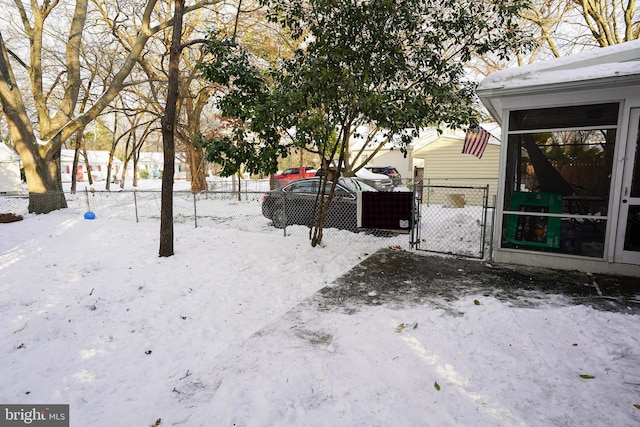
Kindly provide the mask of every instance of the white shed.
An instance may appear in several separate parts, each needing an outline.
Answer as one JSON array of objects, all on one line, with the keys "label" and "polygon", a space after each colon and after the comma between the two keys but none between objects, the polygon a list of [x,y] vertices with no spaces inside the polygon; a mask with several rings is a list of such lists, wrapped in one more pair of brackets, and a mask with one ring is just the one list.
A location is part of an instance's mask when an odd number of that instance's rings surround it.
[{"label": "white shed", "polygon": [[496,261],[561,269],[640,276],[640,39],[572,56],[493,73],[478,85],[477,94],[495,119],[502,126],[496,223],[493,239],[493,257]]},{"label": "white shed", "polygon": [[20,156],[3,143],[0,143],[0,194],[22,194],[22,188],[20,170]]}]

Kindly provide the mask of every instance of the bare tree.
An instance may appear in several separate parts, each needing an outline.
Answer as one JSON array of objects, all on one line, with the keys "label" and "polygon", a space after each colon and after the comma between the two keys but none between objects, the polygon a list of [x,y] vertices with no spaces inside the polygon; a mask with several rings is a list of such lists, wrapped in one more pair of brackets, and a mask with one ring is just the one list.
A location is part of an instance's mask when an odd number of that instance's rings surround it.
[{"label": "bare tree", "polygon": [[[640,38],[640,3],[636,0],[532,0],[529,8],[520,11],[521,27],[530,34],[532,46],[528,45],[517,51],[514,63],[523,65],[546,59],[562,57],[582,51],[613,45]],[[479,76],[485,76],[495,71],[502,69],[508,64],[493,55],[481,55],[467,65],[468,71]]]},{"label": "bare tree", "polygon": [[593,39],[601,47],[609,46],[640,38],[640,11],[637,0],[627,0],[626,2],[617,0],[571,0],[571,2],[581,14],[584,20],[584,24]]},{"label": "bare tree", "polygon": [[[243,9],[240,1],[236,13],[194,13],[184,22],[182,37],[184,41],[180,59],[180,76],[178,80],[177,118],[175,130],[176,146],[177,151],[185,153],[188,177],[191,181],[191,191],[206,190],[206,184],[204,150],[197,135],[212,133],[220,123],[209,102],[212,93],[217,90],[216,86],[203,80],[197,66],[205,56],[199,47],[205,34],[202,30],[216,28],[229,34],[238,32],[250,39],[259,39],[255,32],[270,29],[259,5],[250,0]],[[145,86],[143,90],[135,89],[138,98],[144,100],[146,110],[160,119],[164,113],[164,105],[166,101],[167,73],[166,59],[168,55],[142,55],[139,61],[142,76],[137,79]],[[131,34],[119,25],[119,20],[105,10],[103,16],[122,49],[130,50],[132,45]],[[162,35],[154,40],[154,52],[168,52],[171,41],[171,34],[166,29]],[[267,55],[273,55],[275,48],[268,43],[273,43],[272,38],[263,38],[271,42],[254,43],[256,50],[261,50]],[[171,12],[167,10],[158,19],[171,20]]]},{"label": "bare tree", "polygon": [[[69,6],[68,2],[44,1],[40,4],[35,0],[31,1],[31,8],[28,12],[23,1],[14,0],[15,15],[20,17],[23,32],[28,41],[28,60],[21,59],[19,51],[15,51],[8,47],[0,32],[0,102],[8,124],[10,136],[24,166],[30,198],[29,212],[46,213],[66,206],[66,201],[62,192],[60,169],[60,151],[63,144],[106,109],[126,83],[127,79],[143,53],[147,42],[156,34],[172,26],[174,21],[157,21],[153,19],[155,8],[164,6],[157,0],[147,0],[142,6],[136,2],[110,2],[92,0],[95,8],[108,7],[114,9],[125,3],[130,7],[130,14],[121,13],[117,16],[121,25],[135,26],[131,49],[123,59],[118,69],[97,98],[81,114],[77,110],[82,77],[80,54],[85,26],[89,11],[89,0],[76,0],[68,27],[63,67],[59,79],[55,79],[53,85],[61,84],[61,96],[55,103],[49,96],[44,84],[51,80],[47,77],[44,51],[47,20],[59,5]],[[188,13],[216,3],[222,0],[201,0],[183,10]],[[20,67],[28,77],[29,86],[20,85],[16,79],[14,66]],[[25,100],[27,96],[33,100],[35,118],[32,122]],[[54,19],[52,25],[59,23]]]},{"label": "bare tree", "polygon": [[126,142],[123,150],[124,154],[123,168],[119,182],[121,188],[124,188],[126,180],[129,162],[133,162],[133,168],[132,183],[135,188],[137,186],[138,172],[138,162],[142,148],[150,134],[159,130],[156,124],[156,118],[138,110],[134,110],[124,114],[127,120],[128,127],[124,129],[120,137],[123,138],[126,136]]},{"label": "bare tree", "polygon": [[527,57],[520,56],[520,63],[535,61],[539,55],[546,56],[560,57],[582,50],[609,46],[640,38],[640,11],[637,0],[620,1],[612,0],[534,0],[530,8],[521,13],[522,18],[530,23],[530,28],[535,35],[536,47]]},{"label": "bare tree", "polygon": [[183,18],[184,0],[175,0],[173,33],[170,52],[167,101],[164,116],[162,120],[162,128],[164,159],[164,169],[162,181],[161,222],[159,255],[165,257],[171,256],[174,252],[173,239],[173,185],[175,162],[175,147],[174,134],[178,95],[178,88],[180,53],[182,49],[181,44]]}]

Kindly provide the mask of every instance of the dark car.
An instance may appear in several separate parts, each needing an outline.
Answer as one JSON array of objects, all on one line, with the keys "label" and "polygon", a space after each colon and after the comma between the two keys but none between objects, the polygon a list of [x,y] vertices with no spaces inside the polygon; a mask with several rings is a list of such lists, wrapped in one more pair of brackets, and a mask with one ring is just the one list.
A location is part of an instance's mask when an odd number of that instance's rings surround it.
[{"label": "dark car", "polygon": [[[276,228],[283,228],[287,225],[303,225],[312,226],[318,211],[317,206],[318,190],[323,178],[315,177],[296,181],[272,191],[265,195],[262,205],[262,215],[271,220]],[[329,210],[324,224],[325,228],[336,228],[357,231],[357,193],[361,191],[378,191],[373,188],[352,178],[339,178]],[[326,193],[330,191],[331,182],[327,182]]]},{"label": "dark car", "polygon": [[367,166],[366,169],[374,173],[387,175],[392,181],[394,186],[398,186],[402,184],[402,178],[400,174],[395,167],[389,166]]}]

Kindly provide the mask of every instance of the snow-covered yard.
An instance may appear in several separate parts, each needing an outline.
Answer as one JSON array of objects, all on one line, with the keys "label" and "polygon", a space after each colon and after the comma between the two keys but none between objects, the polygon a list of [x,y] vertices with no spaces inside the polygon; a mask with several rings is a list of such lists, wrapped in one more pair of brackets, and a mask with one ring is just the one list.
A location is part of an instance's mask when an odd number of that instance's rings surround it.
[{"label": "snow-covered yard", "polygon": [[350,307],[315,304],[314,295],[324,287],[334,287],[338,278],[388,243],[380,239],[354,239],[348,231],[326,240],[323,247],[312,248],[304,234],[260,233],[220,227],[195,228],[192,224],[175,224],[175,256],[158,258],[159,222],[117,218],[83,219],[83,209],[71,209],[0,225],[0,309],[4,317],[0,327],[0,402],[20,404],[70,404],[71,426],[331,426],[342,425],[365,426],[529,426],[640,425],[640,316],[627,313],[609,312],[572,304],[555,295],[542,296],[536,307],[522,308],[490,296],[466,294],[453,301],[436,297],[398,303]]}]

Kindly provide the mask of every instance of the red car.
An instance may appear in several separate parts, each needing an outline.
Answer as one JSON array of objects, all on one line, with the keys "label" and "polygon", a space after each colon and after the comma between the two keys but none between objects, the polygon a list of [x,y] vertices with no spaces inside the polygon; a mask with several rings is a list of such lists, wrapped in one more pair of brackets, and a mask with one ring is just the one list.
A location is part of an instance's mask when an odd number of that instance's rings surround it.
[{"label": "red car", "polygon": [[300,179],[314,177],[316,172],[314,168],[310,166],[305,166],[301,167],[291,167],[287,169],[280,174],[274,175],[275,183],[275,188],[279,188],[289,183]]}]

